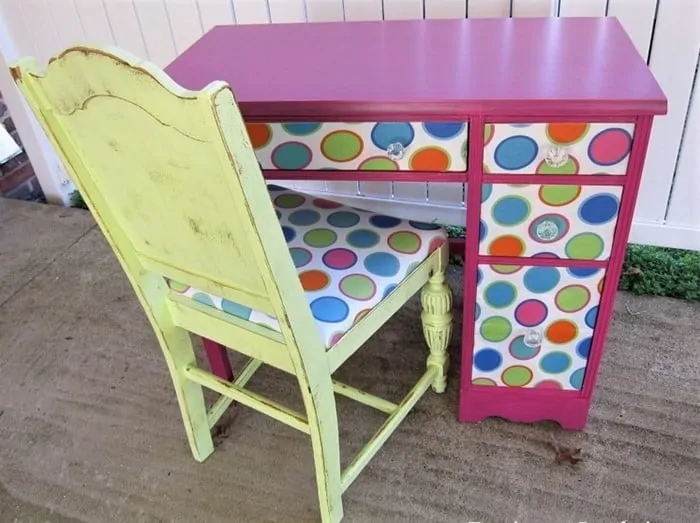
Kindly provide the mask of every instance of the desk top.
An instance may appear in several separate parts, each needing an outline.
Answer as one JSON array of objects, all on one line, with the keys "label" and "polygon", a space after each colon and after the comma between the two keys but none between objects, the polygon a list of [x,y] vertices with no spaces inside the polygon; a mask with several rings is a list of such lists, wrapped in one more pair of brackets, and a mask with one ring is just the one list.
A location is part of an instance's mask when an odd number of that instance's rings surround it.
[{"label": "desk top", "polygon": [[411,117],[443,116],[452,119],[466,115],[485,114],[490,116],[549,115],[560,113],[585,116],[665,114],[666,98],[617,18],[497,18],[483,19],[346,22],[217,26],[208,32],[165,69],[176,81],[188,89],[200,89],[215,79],[230,83],[245,117],[263,120],[266,116],[307,119],[341,117],[358,120],[364,116]]}]

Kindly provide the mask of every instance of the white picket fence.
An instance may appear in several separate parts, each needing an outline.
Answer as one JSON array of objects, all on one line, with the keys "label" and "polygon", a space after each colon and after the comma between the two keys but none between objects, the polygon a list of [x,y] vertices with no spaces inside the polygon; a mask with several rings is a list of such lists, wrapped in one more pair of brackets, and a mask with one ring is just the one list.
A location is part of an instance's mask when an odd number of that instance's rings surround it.
[{"label": "white picket fence", "polygon": [[[84,41],[120,46],[163,67],[214,25],[225,24],[377,20],[382,19],[550,16],[614,16],[620,19],[642,56],[646,58],[669,100],[669,114],[657,119],[654,126],[632,233],[632,242],[700,250],[700,88],[696,82],[700,47],[700,0],[0,0],[0,77],[0,85],[45,192],[53,201],[65,201],[72,188],[46,141],[13,87],[5,66],[6,62],[28,53],[44,61],[64,47]],[[377,208],[414,218],[458,225],[464,224],[465,211],[462,187],[456,184],[366,182],[306,182],[296,184],[310,190],[334,194],[352,201],[361,197],[363,206]]]}]

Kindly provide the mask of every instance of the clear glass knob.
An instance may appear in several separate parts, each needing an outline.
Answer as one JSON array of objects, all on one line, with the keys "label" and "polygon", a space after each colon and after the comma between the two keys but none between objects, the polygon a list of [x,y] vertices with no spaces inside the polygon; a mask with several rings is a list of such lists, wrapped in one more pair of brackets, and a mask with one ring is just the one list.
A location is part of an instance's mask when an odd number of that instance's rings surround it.
[{"label": "clear glass knob", "polygon": [[569,158],[568,154],[564,148],[555,146],[550,148],[546,151],[544,159],[545,163],[551,167],[557,168],[564,166],[568,162]]},{"label": "clear glass knob", "polygon": [[559,228],[557,224],[553,221],[549,220],[545,220],[537,225],[535,232],[536,236],[541,240],[546,241],[554,240],[558,236],[559,232]]},{"label": "clear glass knob", "polygon": [[389,158],[396,161],[403,159],[406,153],[405,147],[400,143],[396,142],[391,144],[387,148],[386,153]]},{"label": "clear glass knob", "polygon": [[541,345],[542,341],[542,333],[535,329],[530,329],[525,333],[523,341],[526,346],[531,347],[537,347]]}]

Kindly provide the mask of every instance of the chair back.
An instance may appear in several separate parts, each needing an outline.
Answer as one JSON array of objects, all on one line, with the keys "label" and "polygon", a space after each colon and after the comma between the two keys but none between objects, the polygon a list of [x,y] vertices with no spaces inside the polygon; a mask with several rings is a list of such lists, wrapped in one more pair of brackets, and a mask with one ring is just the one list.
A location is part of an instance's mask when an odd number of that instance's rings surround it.
[{"label": "chair back", "polygon": [[116,48],[72,47],[50,61],[46,72],[39,71],[33,59],[22,59],[10,69],[14,78],[65,164],[71,176],[134,285],[138,288],[144,272],[171,279],[275,317],[278,321],[287,346],[294,352],[300,344],[294,333],[303,332],[310,358],[324,351],[239,110],[228,84],[215,81],[199,92],[184,90],[160,69]]}]

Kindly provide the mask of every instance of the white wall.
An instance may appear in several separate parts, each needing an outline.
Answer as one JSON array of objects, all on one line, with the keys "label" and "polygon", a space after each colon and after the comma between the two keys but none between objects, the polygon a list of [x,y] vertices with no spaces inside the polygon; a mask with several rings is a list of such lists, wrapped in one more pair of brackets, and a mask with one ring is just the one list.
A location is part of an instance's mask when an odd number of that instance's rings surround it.
[{"label": "white wall", "polygon": [[[379,19],[487,17],[498,16],[615,16],[619,18],[656,76],[669,99],[669,115],[656,118],[632,233],[633,242],[700,250],[700,117],[697,70],[700,47],[700,0],[0,0],[0,24],[4,20],[9,32],[0,35],[0,49],[10,61],[20,55],[31,54],[44,61],[64,47],[83,41],[117,45],[164,66],[214,25],[225,24],[374,20]],[[362,197],[362,206],[379,208],[415,218],[459,225],[463,224],[465,213],[461,187],[457,184],[366,182],[298,182],[296,186],[353,199]],[[68,188],[61,185],[63,176],[41,139],[37,138],[37,147],[27,148],[33,163],[38,162],[43,171],[40,180],[45,192],[64,197]],[[8,76],[0,73],[0,90],[8,90]],[[17,99],[10,99],[10,110],[15,114]],[[25,141],[28,124],[19,129]]]}]

